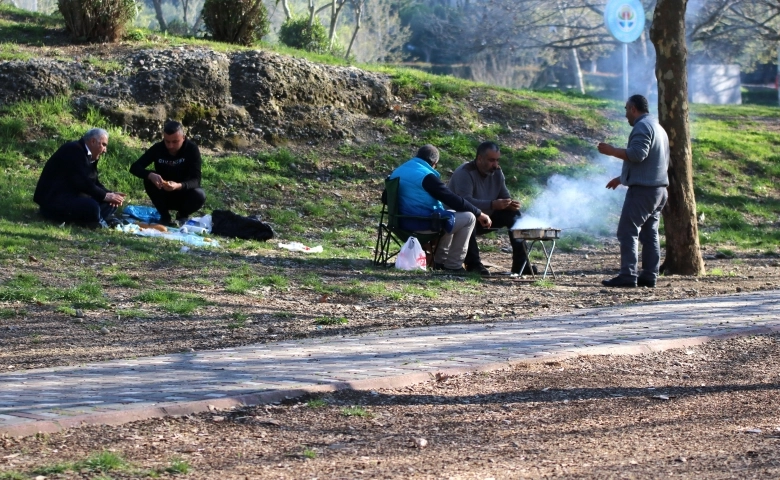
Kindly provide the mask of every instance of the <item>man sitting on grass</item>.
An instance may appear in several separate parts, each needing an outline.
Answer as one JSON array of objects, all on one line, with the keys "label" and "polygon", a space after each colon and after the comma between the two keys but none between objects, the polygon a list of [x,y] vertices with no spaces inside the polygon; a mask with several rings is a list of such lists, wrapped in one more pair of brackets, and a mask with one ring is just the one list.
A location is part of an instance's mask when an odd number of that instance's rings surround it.
[{"label": "man sitting on grass", "polygon": [[[160,223],[164,225],[178,227],[185,223],[191,214],[197,211],[205,204],[206,196],[201,186],[201,168],[202,162],[198,146],[185,137],[181,123],[175,121],[169,121],[164,124],[163,140],[150,147],[130,168],[130,172],[135,176],[144,180],[144,188],[161,217]],[[176,221],[172,220],[170,210],[176,211]],[[146,169],[154,162],[154,171]]]},{"label": "man sitting on grass", "polygon": [[114,215],[117,209],[124,202],[125,194],[110,191],[99,182],[97,166],[100,156],[107,151],[108,133],[102,129],[91,129],[80,140],[69,142],[61,146],[45,164],[35,190],[33,199],[40,207],[41,214],[47,219],[57,222],[70,222],[90,228],[110,227],[121,223]]}]

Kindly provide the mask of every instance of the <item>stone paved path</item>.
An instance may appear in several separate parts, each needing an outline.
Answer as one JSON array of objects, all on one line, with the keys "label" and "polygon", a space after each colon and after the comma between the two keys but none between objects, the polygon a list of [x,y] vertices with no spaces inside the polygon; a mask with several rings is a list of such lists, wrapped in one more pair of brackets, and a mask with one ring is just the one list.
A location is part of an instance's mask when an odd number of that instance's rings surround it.
[{"label": "stone paved path", "polygon": [[[349,386],[364,388],[378,387],[389,377],[408,384],[441,370],[494,368],[498,365],[544,357],[602,353],[631,353],[701,341],[708,337],[746,334],[780,329],[780,290],[755,293],[577,311],[569,315],[517,320],[493,324],[477,323],[394,330],[358,336],[318,338],[207,351],[0,374],[0,433],[27,434],[40,430],[51,431],[85,421],[112,423],[173,413],[203,410],[212,405],[224,406],[261,398],[279,398],[293,390],[320,385],[321,389]],[[256,397],[266,392],[277,396]]]}]

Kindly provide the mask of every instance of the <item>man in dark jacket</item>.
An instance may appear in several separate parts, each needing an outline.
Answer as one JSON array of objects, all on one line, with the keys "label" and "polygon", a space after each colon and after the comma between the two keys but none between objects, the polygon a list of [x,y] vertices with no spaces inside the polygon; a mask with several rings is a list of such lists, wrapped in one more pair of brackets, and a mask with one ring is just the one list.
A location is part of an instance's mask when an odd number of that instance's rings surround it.
[{"label": "man in dark jacket", "polygon": [[114,214],[119,206],[123,203],[125,195],[121,193],[111,192],[99,181],[97,166],[100,156],[105,153],[108,141],[108,133],[102,129],[91,129],[80,140],[69,142],[61,146],[45,164],[35,190],[33,199],[40,207],[41,214],[47,219],[58,222],[71,222],[91,228],[98,228],[102,226],[113,226],[119,223]]},{"label": "man in dark jacket", "polygon": [[[186,138],[181,123],[174,121],[169,121],[164,124],[163,140],[150,147],[130,168],[130,172],[135,176],[144,180],[145,190],[161,217],[160,223],[165,225],[180,226],[185,223],[189,216],[201,208],[205,203],[206,195],[201,186],[201,168],[202,162],[198,146]],[[171,218],[170,210],[177,211],[175,223]],[[154,162],[154,171],[146,169]]]}]

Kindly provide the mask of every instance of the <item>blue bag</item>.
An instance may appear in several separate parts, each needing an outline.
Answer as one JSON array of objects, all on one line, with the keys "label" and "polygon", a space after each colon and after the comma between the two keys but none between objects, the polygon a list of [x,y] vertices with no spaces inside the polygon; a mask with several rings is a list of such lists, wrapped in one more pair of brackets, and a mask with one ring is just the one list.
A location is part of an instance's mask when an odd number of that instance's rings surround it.
[{"label": "blue bag", "polygon": [[160,221],[161,217],[158,211],[153,207],[147,206],[129,205],[123,208],[124,214],[146,223],[156,223]]}]

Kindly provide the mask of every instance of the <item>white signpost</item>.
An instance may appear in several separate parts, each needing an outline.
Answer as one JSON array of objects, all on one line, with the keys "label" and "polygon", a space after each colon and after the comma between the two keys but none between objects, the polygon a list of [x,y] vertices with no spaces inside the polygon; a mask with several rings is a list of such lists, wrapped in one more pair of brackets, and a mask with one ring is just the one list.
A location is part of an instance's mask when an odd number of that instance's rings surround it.
[{"label": "white signpost", "polygon": [[645,23],[645,13],[642,4],[639,0],[608,0],[604,13],[605,25],[614,38],[623,43],[623,99],[628,99],[628,43],[633,42],[640,37],[644,29]]}]

